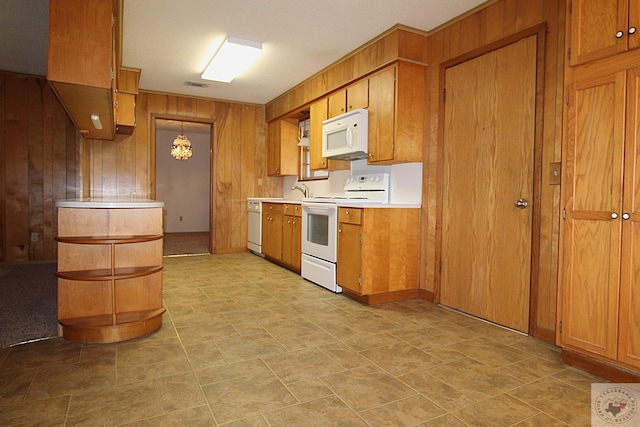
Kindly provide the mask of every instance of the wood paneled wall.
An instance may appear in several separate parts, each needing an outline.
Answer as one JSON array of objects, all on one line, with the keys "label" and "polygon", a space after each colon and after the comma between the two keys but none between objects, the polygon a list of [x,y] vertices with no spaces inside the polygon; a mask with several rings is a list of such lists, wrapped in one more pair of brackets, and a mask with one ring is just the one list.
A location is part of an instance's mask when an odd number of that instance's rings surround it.
[{"label": "wood paneled wall", "polygon": [[[212,203],[213,232],[215,236],[214,248],[216,253],[246,250],[247,230],[246,197],[282,197],[282,178],[266,176],[266,140],[265,107],[261,106],[147,92],[141,91],[137,98],[136,109],[136,128],[131,136],[119,136],[113,141],[86,139],[83,144],[82,166],[84,171],[84,196],[129,198],[134,191],[137,198],[155,198],[155,140],[154,117],[208,123],[212,124],[212,174],[213,178]],[[178,181],[175,185],[189,185]]]},{"label": "wood paneled wall", "polygon": [[[54,238],[57,233],[57,217],[54,201],[60,199],[80,197],[80,177],[78,169],[78,150],[80,137],[66,113],[45,79],[0,72],[0,262],[39,260],[55,260],[57,256],[57,246]],[[31,242],[31,233],[38,233],[37,241]]]},{"label": "wood paneled wall", "polygon": [[564,8],[561,0],[501,0],[490,4],[485,8],[433,32],[430,36],[430,47],[429,70],[430,74],[429,115],[429,136],[424,149],[423,203],[421,229],[421,270],[420,285],[425,291],[433,292],[436,285],[439,243],[436,239],[438,199],[441,155],[440,150],[442,81],[441,64],[447,61],[543,23],[547,24],[545,56],[543,123],[540,244],[539,254],[539,264],[534,274],[537,279],[537,290],[536,303],[537,313],[535,335],[553,342],[555,327],[558,268],[559,210],[560,186],[550,184],[550,164],[561,160],[562,112],[564,48]]}]

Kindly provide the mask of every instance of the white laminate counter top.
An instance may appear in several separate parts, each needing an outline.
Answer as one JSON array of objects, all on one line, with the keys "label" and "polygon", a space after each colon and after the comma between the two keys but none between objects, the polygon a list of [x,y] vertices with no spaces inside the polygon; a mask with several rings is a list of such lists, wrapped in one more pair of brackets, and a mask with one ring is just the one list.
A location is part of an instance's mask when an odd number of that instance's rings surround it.
[{"label": "white laminate counter top", "polygon": [[[337,199],[335,204],[339,207],[366,208],[413,208],[417,209],[421,208],[421,204],[393,203],[385,204],[373,202],[361,199]],[[282,198],[258,198],[247,198],[251,201],[259,201],[272,203],[293,204],[302,204],[303,200],[290,200]]]},{"label": "white laminate counter top", "polygon": [[114,209],[135,208],[139,209],[148,208],[159,208],[164,207],[164,202],[147,199],[138,199],[134,200],[128,199],[66,199],[64,200],[58,200],[54,203],[56,207],[73,208],[110,208]]}]

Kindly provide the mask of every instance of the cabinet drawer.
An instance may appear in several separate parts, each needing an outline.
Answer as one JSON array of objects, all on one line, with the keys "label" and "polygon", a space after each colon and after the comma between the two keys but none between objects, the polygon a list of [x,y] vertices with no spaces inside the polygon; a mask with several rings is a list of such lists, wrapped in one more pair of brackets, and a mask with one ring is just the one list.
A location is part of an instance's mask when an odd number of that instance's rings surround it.
[{"label": "cabinet drawer", "polygon": [[362,209],[356,208],[339,208],[339,222],[360,225],[362,220]]},{"label": "cabinet drawer", "polygon": [[284,205],[279,203],[263,203],[263,213],[267,212],[272,213],[283,213],[284,211]]},{"label": "cabinet drawer", "polygon": [[284,214],[289,215],[300,217],[302,216],[301,208],[301,204],[285,204],[284,207]]}]

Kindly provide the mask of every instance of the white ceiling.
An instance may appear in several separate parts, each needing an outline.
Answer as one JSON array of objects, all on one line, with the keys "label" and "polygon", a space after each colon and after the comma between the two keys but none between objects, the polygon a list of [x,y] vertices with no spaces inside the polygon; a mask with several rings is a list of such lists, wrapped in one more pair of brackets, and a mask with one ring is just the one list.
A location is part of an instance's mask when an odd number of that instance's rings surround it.
[{"label": "white ceiling", "polygon": [[[487,1],[485,0],[248,0],[124,0],[122,66],[142,69],[139,89],[251,103],[265,104],[284,92],[395,25],[401,24],[425,31],[429,31]],[[0,17],[0,70],[46,76],[46,40],[48,8],[48,0],[2,0],[2,13]],[[251,69],[228,84],[200,80],[200,74],[227,35],[262,42],[263,54]],[[208,88],[185,86],[185,81],[208,83]]]}]

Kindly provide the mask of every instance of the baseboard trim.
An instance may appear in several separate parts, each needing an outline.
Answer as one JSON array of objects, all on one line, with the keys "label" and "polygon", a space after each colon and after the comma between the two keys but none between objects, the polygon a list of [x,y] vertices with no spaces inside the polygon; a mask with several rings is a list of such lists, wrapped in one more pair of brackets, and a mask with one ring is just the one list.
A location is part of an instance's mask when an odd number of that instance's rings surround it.
[{"label": "baseboard trim", "polygon": [[422,289],[420,289],[419,292],[419,298],[432,302],[434,302],[435,298],[435,294],[433,292]]},{"label": "baseboard trim", "polygon": [[536,327],[535,332],[532,336],[543,341],[550,343],[555,345],[555,337],[556,335],[555,330],[549,329],[548,328]]},{"label": "baseboard trim", "polygon": [[375,305],[390,302],[410,299],[419,297],[419,289],[411,289],[384,293],[372,295],[361,295],[352,292],[347,289],[343,288],[342,293],[349,298],[354,299],[365,305]]},{"label": "baseboard trim", "polygon": [[565,364],[587,372],[594,375],[615,383],[640,383],[640,374],[635,373],[617,366],[612,365],[566,349],[561,349],[561,361]]}]

